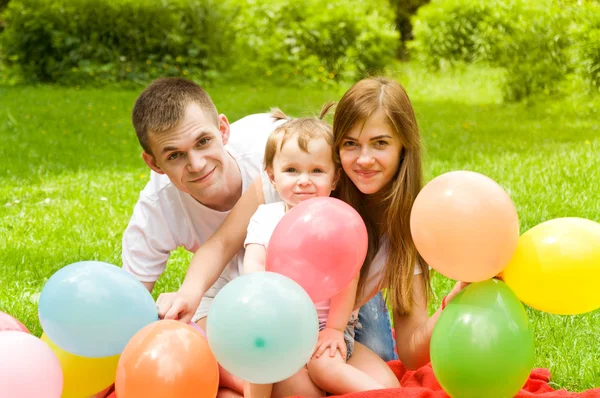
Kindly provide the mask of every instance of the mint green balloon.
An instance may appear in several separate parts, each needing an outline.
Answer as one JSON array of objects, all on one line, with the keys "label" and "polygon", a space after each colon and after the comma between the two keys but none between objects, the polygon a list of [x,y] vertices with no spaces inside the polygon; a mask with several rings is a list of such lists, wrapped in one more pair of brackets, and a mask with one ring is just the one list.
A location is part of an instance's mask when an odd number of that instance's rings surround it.
[{"label": "mint green balloon", "polygon": [[258,384],[266,384],[278,382],[290,377],[299,371],[309,360],[316,346],[318,335],[318,319],[316,309],[308,294],[299,284],[280,274],[269,272],[257,272],[240,276],[223,287],[214,299],[207,320],[207,334],[210,347],[220,365],[232,374],[250,382]]},{"label": "mint green balloon", "polygon": [[515,294],[504,282],[493,279],[468,285],[448,303],[435,325],[431,340],[430,351],[432,367],[438,381],[447,394],[454,398],[513,398],[524,385],[532,369],[534,360],[534,340],[525,309]]}]

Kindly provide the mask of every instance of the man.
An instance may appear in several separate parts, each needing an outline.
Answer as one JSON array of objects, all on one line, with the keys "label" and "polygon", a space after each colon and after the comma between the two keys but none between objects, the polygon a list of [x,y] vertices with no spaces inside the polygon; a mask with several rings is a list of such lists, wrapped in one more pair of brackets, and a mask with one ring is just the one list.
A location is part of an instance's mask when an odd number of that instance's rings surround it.
[{"label": "man", "polygon": [[[123,237],[123,268],[133,274],[151,291],[165,268],[171,252],[181,246],[192,253],[216,231],[244,191],[254,183],[261,184],[262,165],[266,140],[272,129],[280,123],[267,114],[250,115],[231,125],[225,115],[219,114],[209,95],[193,82],[178,78],[164,78],[152,82],[137,99],[133,110],[132,121],[143,150],[142,157],[152,170],[149,182],[141,193]],[[215,284],[204,296],[193,319],[203,327],[212,299],[227,282],[239,275],[243,259],[243,250],[230,261]],[[227,385],[233,378],[224,377],[227,386],[240,391],[239,384]],[[271,189],[265,176],[265,189]]]}]

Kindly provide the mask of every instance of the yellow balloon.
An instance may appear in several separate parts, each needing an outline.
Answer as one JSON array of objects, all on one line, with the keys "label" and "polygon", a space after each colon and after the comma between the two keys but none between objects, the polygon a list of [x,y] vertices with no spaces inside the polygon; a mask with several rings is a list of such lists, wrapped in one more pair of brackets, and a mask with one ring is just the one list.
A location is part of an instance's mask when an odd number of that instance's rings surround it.
[{"label": "yellow balloon", "polygon": [[84,398],[89,397],[105,389],[115,382],[116,371],[120,355],[98,358],[91,358],[74,355],[62,349],[56,345],[43,333],[40,339],[48,344],[58,358],[62,368],[64,377],[64,382],[62,398]]},{"label": "yellow balloon", "polygon": [[579,314],[595,310],[600,307],[600,223],[580,218],[559,218],[539,224],[525,233],[520,237],[515,254],[502,273],[503,280],[512,289],[522,302],[538,310],[550,313],[564,315]]}]

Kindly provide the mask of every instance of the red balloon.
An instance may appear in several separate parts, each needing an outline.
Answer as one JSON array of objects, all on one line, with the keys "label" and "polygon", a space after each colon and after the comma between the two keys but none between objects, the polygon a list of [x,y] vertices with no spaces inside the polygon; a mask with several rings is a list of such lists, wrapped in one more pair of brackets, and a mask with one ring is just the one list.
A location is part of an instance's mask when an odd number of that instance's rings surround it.
[{"label": "red balloon", "polygon": [[0,311],[0,331],[20,331],[30,333],[28,329],[21,322],[15,318],[5,313]]},{"label": "red balloon", "polygon": [[328,197],[319,197],[304,201],[288,211],[276,227],[268,244],[266,259],[266,269],[286,276],[297,282],[307,291],[314,303],[329,299],[349,284],[354,277],[360,270],[366,256],[368,244],[367,231],[361,216],[351,206],[340,200]]}]

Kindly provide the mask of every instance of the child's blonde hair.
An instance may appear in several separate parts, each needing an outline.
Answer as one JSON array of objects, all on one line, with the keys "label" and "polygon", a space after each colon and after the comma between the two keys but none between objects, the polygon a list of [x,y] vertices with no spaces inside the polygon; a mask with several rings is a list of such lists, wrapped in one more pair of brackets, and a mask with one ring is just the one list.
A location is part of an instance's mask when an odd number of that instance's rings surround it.
[{"label": "child's blonde hair", "polygon": [[287,120],[273,131],[268,138],[265,149],[264,164],[264,169],[272,169],[275,156],[283,147],[288,140],[295,137],[301,150],[308,153],[308,143],[311,139],[320,138],[324,138],[329,146],[332,147],[332,159],[336,165],[336,156],[333,149],[333,144],[334,140],[332,127],[323,119],[335,104],[332,102],[324,105],[318,117],[315,116],[293,119],[288,116],[278,108],[273,108],[270,115],[277,120]]}]

